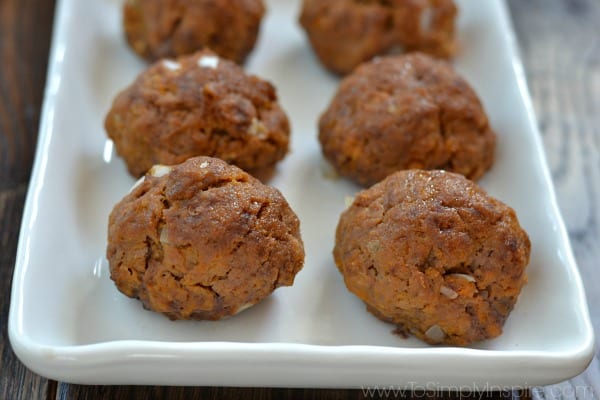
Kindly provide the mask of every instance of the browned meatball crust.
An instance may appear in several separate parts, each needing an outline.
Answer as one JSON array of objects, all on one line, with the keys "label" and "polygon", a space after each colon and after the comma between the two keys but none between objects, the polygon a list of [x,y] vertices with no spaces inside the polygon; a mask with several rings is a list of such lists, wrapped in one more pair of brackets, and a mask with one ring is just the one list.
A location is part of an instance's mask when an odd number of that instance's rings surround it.
[{"label": "browned meatball crust", "polygon": [[222,57],[242,63],[254,47],[259,32],[261,20],[265,10],[262,0],[127,0],[123,7],[123,22],[126,38],[133,50],[141,56],[151,61],[167,57],[175,57],[190,54],[205,48],[210,48]]},{"label": "browned meatball crust", "polygon": [[457,9],[452,0],[304,0],[300,18],[300,22],[306,31],[310,42],[320,61],[333,72],[344,74],[351,72],[356,66],[378,55],[383,55],[401,49],[407,51],[422,51],[438,57],[449,58],[455,51],[454,25]]},{"label": "browned meatball crust", "polygon": [[216,320],[233,315],[262,300],[278,287],[292,285],[296,273],[303,267],[304,254],[298,219],[278,190],[263,184],[240,169],[215,158],[197,157],[173,167],[155,166],[136,187],[115,206],[109,219],[107,257],[110,265],[111,278],[121,292],[130,297],[139,298],[145,307],[174,319]]},{"label": "browned meatball crust", "polygon": [[290,129],[287,117],[277,102],[276,89],[269,83],[255,76],[246,75],[241,68],[232,62],[219,58],[210,51],[203,51],[196,54],[175,60],[164,60],[156,63],[140,75],[135,82],[117,96],[105,120],[105,128],[109,137],[114,141],[116,150],[125,161],[130,173],[137,177],[142,175],[155,164],[170,165],[180,163],[191,157],[201,155],[218,157],[250,172],[272,168],[288,151]]},{"label": "browned meatball crust", "polygon": [[449,64],[418,53],[405,55],[381,57],[364,64],[344,79],[330,105],[321,117],[319,124],[319,137],[324,155],[343,176],[347,176],[364,186],[372,185],[395,171],[406,169],[443,169],[462,174],[475,181],[490,168],[493,162],[496,138],[481,103],[469,84],[456,73]]},{"label": "browned meatball crust", "polygon": [[525,268],[529,261],[530,242],[526,233],[520,226],[513,209],[488,195],[474,183],[457,174],[440,171],[407,170],[395,173],[376,185],[359,193],[350,207],[341,216],[337,230],[334,258],[349,290],[366,303],[369,310],[379,318],[398,325],[400,331],[413,334],[424,341],[434,344],[468,345],[473,342],[498,336],[526,281]]}]

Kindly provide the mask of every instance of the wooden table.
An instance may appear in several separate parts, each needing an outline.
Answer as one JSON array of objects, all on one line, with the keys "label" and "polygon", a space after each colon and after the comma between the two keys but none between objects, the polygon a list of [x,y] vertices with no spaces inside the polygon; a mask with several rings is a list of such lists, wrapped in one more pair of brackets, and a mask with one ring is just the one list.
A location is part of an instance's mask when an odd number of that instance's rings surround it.
[{"label": "wooden table", "polygon": [[[600,267],[600,201],[600,0],[509,0],[523,59],[559,201],[570,235],[578,263],[584,277],[589,301],[598,307],[590,307],[596,330],[600,334],[600,271],[594,271]],[[1,334],[0,399],[39,399],[170,398],[174,399],[203,398],[252,398],[256,399],[325,398],[334,399],[365,398],[359,390],[325,390],[255,389],[80,386],[47,380],[28,371],[13,354],[6,336],[11,282],[21,218],[36,142],[45,78],[54,6],[54,0],[0,0],[0,143],[0,318]],[[554,396],[575,393],[590,395],[593,386],[600,387],[600,363],[596,360],[585,374],[561,385],[521,393],[522,397]],[[426,397],[460,398],[455,393],[432,393]],[[511,397],[512,393],[492,393],[486,399]],[[423,393],[413,393],[413,398],[423,398]]]}]

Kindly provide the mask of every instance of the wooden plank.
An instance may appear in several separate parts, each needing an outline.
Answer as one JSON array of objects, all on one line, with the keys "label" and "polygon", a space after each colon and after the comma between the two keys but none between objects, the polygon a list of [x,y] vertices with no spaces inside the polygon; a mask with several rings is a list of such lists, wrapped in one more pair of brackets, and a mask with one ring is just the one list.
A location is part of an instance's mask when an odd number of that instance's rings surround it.
[{"label": "wooden plank", "polygon": [[8,342],[7,327],[11,282],[23,206],[33,158],[44,86],[54,4],[54,0],[1,0],[0,5],[0,87],[0,247],[0,317],[1,322],[0,349],[1,358],[0,379],[0,399],[43,399],[54,395],[56,386],[45,379],[28,371],[16,358]]},{"label": "wooden plank", "polygon": [[24,183],[28,182],[35,149],[46,71],[54,8],[54,0],[1,0],[0,6],[0,78],[0,191]]},{"label": "wooden plank", "polygon": [[7,326],[8,313],[9,309],[10,289],[17,242],[21,217],[26,190],[26,185],[22,184],[14,189],[0,192],[0,249],[0,297],[0,317],[3,322],[1,326],[0,347],[1,362],[0,375],[0,399],[42,399],[47,397],[47,393],[50,388],[47,380],[27,370],[14,355],[8,341]]},{"label": "wooden plank", "polygon": [[[590,312],[596,333],[600,332],[600,196],[600,2],[596,0],[508,0],[511,10],[529,85],[556,191],[557,197],[569,234],[578,266],[584,281]],[[597,351],[595,361],[585,373],[567,382],[534,390],[534,398],[590,398],[600,379],[600,364]],[[550,296],[561,295],[551,292]],[[595,397],[600,396],[596,390]]]},{"label": "wooden plank", "polygon": [[76,399],[81,400],[104,399],[124,400],[167,399],[179,400],[200,399],[289,400],[309,400],[314,399],[333,400],[395,398],[409,400],[503,400],[515,399],[524,400],[530,399],[529,391],[515,392],[492,392],[488,393],[448,392],[419,392],[385,390],[368,392],[360,390],[336,389],[293,389],[271,388],[218,388],[200,387],[196,388],[186,387],[114,386],[89,386],[63,385],[59,384],[58,399]]}]

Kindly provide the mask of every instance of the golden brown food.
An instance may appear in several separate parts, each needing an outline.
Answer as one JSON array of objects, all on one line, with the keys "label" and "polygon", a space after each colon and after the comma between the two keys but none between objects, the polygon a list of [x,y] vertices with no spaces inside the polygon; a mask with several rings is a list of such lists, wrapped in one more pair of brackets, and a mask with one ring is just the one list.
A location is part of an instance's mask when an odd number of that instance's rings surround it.
[{"label": "golden brown food", "polygon": [[142,175],[155,164],[170,165],[180,163],[191,157],[200,155],[218,157],[252,173],[271,168],[284,157],[288,149],[290,129],[288,119],[278,103],[275,89],[270,83],[255,76],[246,75],[242,69],[233,62],[218,58],[213,52],[205,51],[175,60],[165,60],[157,62],[139,76],[134,83],[117,96],[105,120],[105,128],[109,137],[114,141],[117,153],[124,159],[131,174],[137,177]]},{"label": "golden brown food", "polygon": [[306,32],[313,49],[322,63],[333,72],[344,74],[351,72],[356,66],[377,56],[399,51],[422,51],[438,57],[447,58],[453,55],[456,47],[454,33],[454,28],[457,9],[452,0],[304,0],[300,21]]},{"label": "golden brown food", "polygon": [[262,0],[127,0],[123,7],[123,22],[126,38],[132,49],[141,56],[151,61],[168,57],[174,57],[191,54],[202,49],[209,48],[222,57],[242,63],[254,47],[259,31],[262,18],[265,10]]},{"label": "golden brown food", "polygon": [[431,344],[467,345],[473,342],[498,336],[526,280],[525,268],[530,257],[530,242],[526,233],[520,226],[513,209],[488,195],[474,183],[457,174],[440,171],[407,170],[395,173],[376,185],[359,193],[352,204],[341,216],[337,230],[334,258],[349,290],[366,303],[367,309],[379,318],[397,325],[401,332],[410,333]]},{"label": "golden brown food", "polygon": [[319,137],[324,155],[342,176],[346,176],[365,186],[372,185],[395,171],[406,169],[443,169],[462,174],[475,181],[490,168],[493,162],[496,137],[489,124],[488,119],[481,103],[469,84],[456,73],[449,64],[419,53],[405,55],[381,57],[364,64],[343,80],[332,102],[321,117],[319,124]]},{"label": "golden brown food", "polygon": [[278,190],[264,185],[240,169],[215,158],[197,157],[176,166],[155,166],[136,187],[115,206],[109,219],[107,256],[110,266],[111,278],[121,292],[130,297],[139,298],[145,307],[174,319],[216,320],[233,315],[259,302],[279,287],[292,285],[296,274],[303,266],[304,254],[298,219]]}]

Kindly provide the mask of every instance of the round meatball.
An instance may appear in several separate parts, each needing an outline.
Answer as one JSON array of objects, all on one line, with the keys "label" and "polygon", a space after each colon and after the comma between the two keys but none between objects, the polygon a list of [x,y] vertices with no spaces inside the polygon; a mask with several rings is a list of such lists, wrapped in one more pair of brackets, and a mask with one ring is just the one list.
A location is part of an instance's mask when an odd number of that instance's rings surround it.
[{"label": "round meatball", "polygon": [[190,54],[205,48],[210,48],[222,57],[241,63],[253,49],[259,32],[261,20],[265,10],[262,0],[127,0],[123,7],[123,22],[126,38],[132,49],[141,56],[151,61],[167,57],[175,57]]},{"label": "round meatball", "polygon": [[172,319],[218,320],[235,314],[259,302],[279,287],[292,285],[296,274],[303,266],[304,254],[298,219],[279,191],[262,183],[245,172],[218,159],[206,157],[197,157],[175,166],[156,166],[114,207],[109,219],[107,256],[112,279],[120,291],[127,296],[140,299],[145,308],[161,313]]},{"label": "round meatball", "polygon": [[397,325],[400,332],[412,334],[431,344],[467,345],[473,342],[498,336],[526,280],[525,268],[530,257],[530,242],[526,233],[520,226],[513,209],[493,198],[471,181],[458,174],[441,171],[406,170],[391,175],[381,182],[359,193],[352,204],[341,216],[337,230],[334,258],[349,290],[366,303],[367,309],[379,318]]},{"label": "round meatball", "polygon": [[209,51],[204,51],[176,60],[164,60],[156,63],[138,77],[135,82],[117,96],[105,120],[105,128],[109,137],[114,141],[117,153],[123,157],[131,174],[139,177],[155,164],[170,165],[180,163],[191,157],[200,155],[217,157],[252,173],[271,168],[284,157],[288,150],[290,129],[287,117],[277,102],[276,89],[269,83],[254,76],[249,76],[233,62],[221,59]]},{"label": "round meatball", "polygon": [[344,74],[351,72],[356,66],[377,56],[400,51],[422,51],[438,57],[447,58],[453,55],[455,48],[454,28],[457,9],[452,0],[304,0],[300,18],[300,22],[306,31],[310,42],[319,59],[324,65],[335,73]]},{"label": "round meatball", "polygon": [[405,55],[378,58],[363,65],[343,80],[332,102],[321,117],[319,124],[319,137],[324,155],[343,176],[347,176],[364,186],[370,186],[396,171],[406,169],[443,169],[462,174],[475,181],[490,168],[493,162],[496,137],[490,126],[483,107],[474,91],[446,62],[437,60],[423,54],[414,53]]}]

